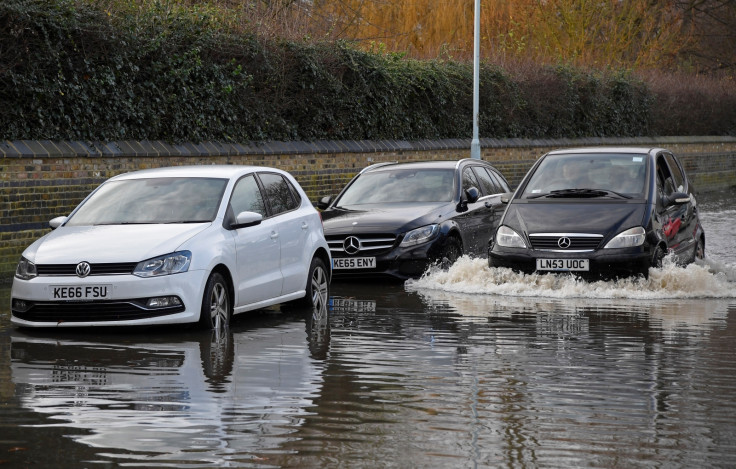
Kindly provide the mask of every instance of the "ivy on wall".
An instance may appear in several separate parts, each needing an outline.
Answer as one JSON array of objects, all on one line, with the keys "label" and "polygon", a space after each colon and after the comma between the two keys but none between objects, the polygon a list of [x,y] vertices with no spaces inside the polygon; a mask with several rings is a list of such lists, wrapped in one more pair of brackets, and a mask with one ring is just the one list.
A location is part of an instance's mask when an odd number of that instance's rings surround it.
[{"label": "ivy on wall", "polygon": [[[472,124],[472,64],[440,60],[426,61],[410,60],[400,55],[359,51],[346,42],[270,41],[213,27],[206,13],[152,9],[136,17],[112,14],[68,0],[3,0],[0,10],[0,140],[40,139],[109,141],[120,140],[211,141],[417,139],[468,138]],[[633,136],[667,134],[668,129],[651,126],[654,97],[645,84],[627,73],[587,71],[565,66],[541,67],[525,75],[514,75],[486,63],[481,69],[480,135],[500,139],[514,137],[540,138],[602,136]]]}]

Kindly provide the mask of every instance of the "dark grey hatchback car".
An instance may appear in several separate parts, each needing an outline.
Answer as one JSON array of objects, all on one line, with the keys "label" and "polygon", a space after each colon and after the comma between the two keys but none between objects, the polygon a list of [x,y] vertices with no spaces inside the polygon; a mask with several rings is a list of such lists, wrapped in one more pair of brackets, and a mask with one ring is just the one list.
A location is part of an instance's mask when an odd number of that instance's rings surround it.
[{"label": "dark grey hatchback car", "polygon": [[439,261],[454,262],[462,253],[485,257],[488,242],[494,232],[505,206],[501,202],[501,194],[510,192],[505,178],[488,162],[475,159],[464,159],[457,161],[436,161],[405,163],[388,163],[373,165],[362,170],[341,192],[336,198],[328,197],[322,199],[318,206],[325,209],[322,213],[325,236],[329,245],[333,261],[333,278],[390,277],[404,279],[420,276],[430,264]]},{"label": "dark grey hatchback car", "polygon": [[699,219],[695,194],[682,165],[671,151],[660,148],[608,147],[557,150],[544,155],[529,171],[510,200],[499,226],[489,245],[489,265],[493,267],[508,267],[525,272],[573,272],[582,276],[607,277],[648,276],[649,268],[660,266],[666,253],[673,253],[679,263],[686,264],[705,256],[705,234]]}]

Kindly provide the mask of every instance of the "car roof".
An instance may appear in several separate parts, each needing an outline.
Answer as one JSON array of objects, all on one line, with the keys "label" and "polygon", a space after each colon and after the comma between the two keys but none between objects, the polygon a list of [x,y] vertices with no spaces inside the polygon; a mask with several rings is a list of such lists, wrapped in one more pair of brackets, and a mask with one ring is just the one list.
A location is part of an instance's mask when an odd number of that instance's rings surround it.
[{"label": "car roof", "polygon": [[652,147],[625,147],[605,146],[603,147],[593,147],[571,148],[554,150],[549,152],[550,155],[557,154],[580,154],[584,153],[589,154],[609,154],[613,153],[624,154],[649,154],[649,153],[662,151],[663,149]]},{"label": "car roof", "polygon": [[466,159],[454,160],[431,160],[427,161],[397,162],[378,163],[367,167],[362,170],[361,173],[385,169],[405,169],[409,168],[416,169],[453,169],[464,163],[479,163],[490,166],[492,165],[487,161],[475,159],[465,158]]},{"label": "car roof", "polygon": [[112,180],[164,177],[192,177],[221,178],[228,179],[256,171],[267,171],[278,172],[284,174],[284,171],[274,168],[257,166],[237,165],[194,165],[190,166],[176,166],[148,169],[121,174],[112,178]]}]

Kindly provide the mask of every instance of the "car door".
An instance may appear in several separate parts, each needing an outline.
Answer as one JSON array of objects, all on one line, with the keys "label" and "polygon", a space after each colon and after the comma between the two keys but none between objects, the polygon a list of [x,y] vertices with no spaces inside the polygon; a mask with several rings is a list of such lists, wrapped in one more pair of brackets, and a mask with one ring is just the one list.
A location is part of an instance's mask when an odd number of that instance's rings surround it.
[{"label": "car door", "polygon": [[490,238],[492,232],[490,229],[493,219],[493,213],[492,204],[487,206],[488,197],[484,194],[482,186],[471,166],[466,166],[462,171],[461,175],[462,181],[462,189],[461,198],[467,199],[466,192],[469,188],[474,187],[479,191],[480,196],[478,200],[474,202],[467,201],[463,204],[462,211],[459,215],[455,217],[456,222],[460,225],[463,238],[463,248],[465,253],[469,254],[478,255],[485,254],[487,243]]},{"label": "car door", "polygon": [[[692,230],[693,208],[692,200],[684,204],[675,204],[665,205],[665,200],[672,197],[675,192],[685,192],[687,183],[679,166],[673,159],[674,155],[663,153],[657,156],[656,165],[656,180],[658,196],[657,206],[658,214],[662,227],[663,234],[667,242],[669,250],[673,251],[678,257],[682,257],[687,250],[691,248],[693,240],[691,234]],[[673,168],[667,161],[673,161]]]},{"label": "car door", "polygon": [[306,284],[306,277],[311,259],[311,253],[305,253],[311,231],[317,228],[314,224],[316,219],[312,213],[299,209],[301,201],[295,188],[281,174],[265,172],[259,172],[258,177],[264,190],[266,201],[269,206],[271,215],[278,229],[281,250],[279,267],[283,277],[281,295],[303,290]]},{"label": "car door", "polygon": [[235,230],[234,235],[236,251],[236,276],[233,280],[237,294],[235,307],[238,307],[259,302],[280,296],[282,288],[283,279],[280,267],[280,247],[281,243],[278,222],[274,217],[269,217],[264,200],[263,194],[254,175],[250,174],[240,179],[234,187],[230,203],[234,215],[244,211],[249,211],[259,213],[264,217],[260,224]]},{"label": "car door", "polygon": [[676,234],[676,248],[673,247],[677,254],[682,256],[688,253],[685,258],[689,258],[689,254],[695,247],[696,239],[692,236],[695,231],[695,225],[697,206],[688,181],[680,163],[672,153],[667,152],[663,154],[666,161],[673,181],[674,191],[684,193],[690,196],[690,201],[679,206],[675,214],[679,219],[680,227]]}]

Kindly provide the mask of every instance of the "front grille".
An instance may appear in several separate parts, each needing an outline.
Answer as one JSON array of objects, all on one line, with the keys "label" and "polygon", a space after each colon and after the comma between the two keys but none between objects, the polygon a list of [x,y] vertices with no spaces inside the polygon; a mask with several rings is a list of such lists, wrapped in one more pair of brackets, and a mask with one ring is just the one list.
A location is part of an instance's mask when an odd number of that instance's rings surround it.
[{"label": "front grille", "polygon": [[[131,274],[138,264],[136,261],[132,263],[106,263],[90,264],[91,268],[89,276],[112,275],[116,275]],[[38,275],[41,276],[76,276],[76,270],[77,264],[41,264],[36,266]]]},{"label": "front grille", "polygon": [[150,309],[145,308],[145,299],[136,299],[132,300],[95,302],[70,302],[58,303],[44,302],[35,303],[26,311],[13,310],[11,314],[20,319],[35,322],[106,322],[145,319],[178,313],[186,310],[183,305],[168,308]]},{"label": "front grille", "polygon": [[[566,234],[529,234],[533,250],[539,250],[568,251],[582,251],[580,250],[591,251],[597,249],[603,237],[601,234]],[[561,238],[566,238],[570,241],[570,245],[565,248],[561,248],[559,243]]]},{"label": "front grille", "polygon": [[342,235],[334,235],[326,236],[327,242],[332,253],[347,254],[344,249],[344,245],[345,239],[352,236],[358,239],[360,247],[359,251],[350,255],[369,255],[374,256],[390,250],[397,244],[397,236],[389,233],[385,234],[364,234]]}]

